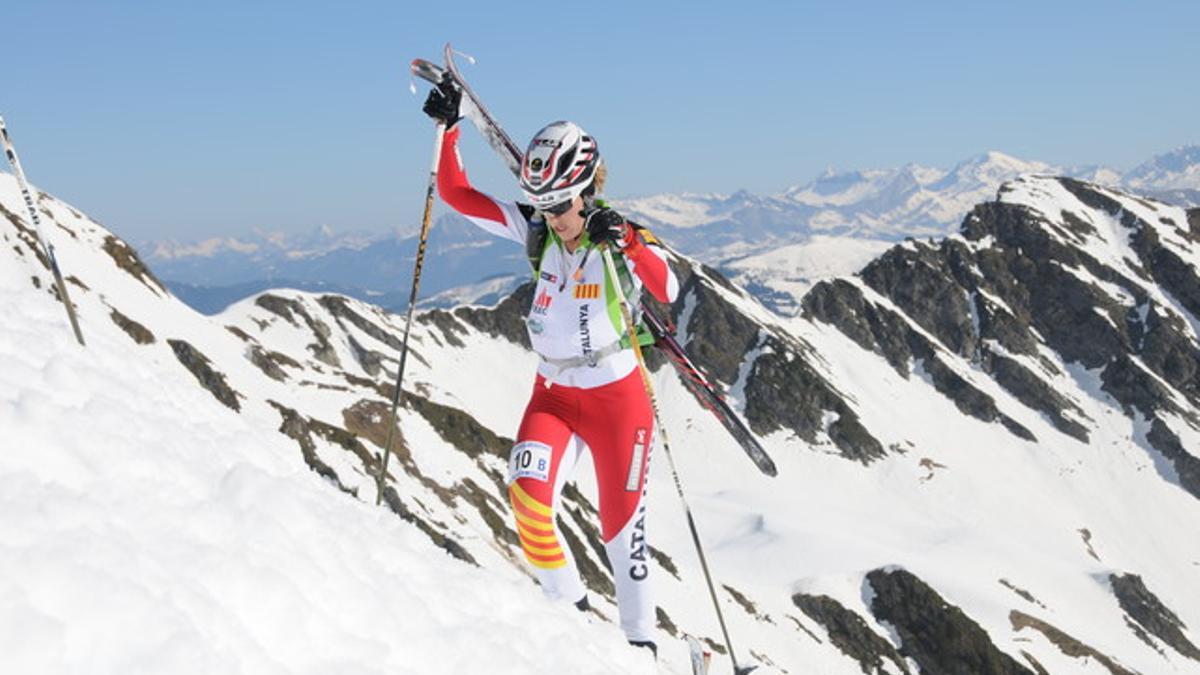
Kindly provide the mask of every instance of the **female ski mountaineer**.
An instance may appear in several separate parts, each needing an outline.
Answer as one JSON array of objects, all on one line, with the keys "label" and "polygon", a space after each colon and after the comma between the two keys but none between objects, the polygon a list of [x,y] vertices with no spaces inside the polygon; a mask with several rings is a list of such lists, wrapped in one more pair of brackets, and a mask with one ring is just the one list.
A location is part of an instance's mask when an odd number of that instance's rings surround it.
[{"label": "female ski mountaineer", "polygon": [[[432,90],[424,108],[427,114],[446,123],[438,169],[438,189],[443,201],[484,230],[525,245],[535,268],[536,289],[526,321],[529,338],[540,359],[533,388],[509,459],[508,491],[522,548],[547,597],[575,603],[583,611],[590,606],[569,547],[561,540],[555,523],[562,489],[585,446],[590,450],[598,485],[602,536],[614,575],[621,627],[630,643],[657,651],[653,640],[656,615],[649,582],[650,558],[646,535],[646,485],[653,431],[653,413],[621,315],[615,284],[622,283],[633,310],[643,287],[662,303],[674,301],[679,285],[667,262],[665,251],[646,230],[630,226],[619,214],[596,199],[607,174],[595,141],[573,122],[550,123],[533,137],[523,158],[518,184],[529,203],[501,201],[471,187],[457,149],[460,93],[448,82]],[[607,243],[614,256],[620,279],[609,278],[602,254],[593,249]]]}]

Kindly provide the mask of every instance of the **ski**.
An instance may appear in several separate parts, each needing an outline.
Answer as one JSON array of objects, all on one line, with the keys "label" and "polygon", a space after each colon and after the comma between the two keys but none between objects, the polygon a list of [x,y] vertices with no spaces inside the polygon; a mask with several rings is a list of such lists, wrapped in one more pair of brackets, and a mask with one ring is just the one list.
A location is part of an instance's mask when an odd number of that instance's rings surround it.
[{"label": "ski", "polygon": [[86,346],[72,302],[58,264],[53,245],[43,232],[34,197],[24,173],[2,117],[0,117],[0,132],[5,152],[17,178],[20,189],[37,237],[50,266],[59,296],[66,309],[71,327],[77,340],[81,346]]},{"label": "ski", "polygon": [[741,418],[691,360],[664,321],[643,304],[643,318],[655,340],[655,345],[663,351],[679,373],[686,388],[693,394],[703,407],[711,412],[739,444],[754,463],[764,474],[773,477],[777,475],[777,466]]},{"label": "ski", "polygon": [[[773,477],[777,475],[777,467],[745,423],[729,405],[721,394],[693,363],[675,339],[666,321],[658,317],[650,306],[641,302],[641,313],[656,341],[656,346],[663,350],[686,386],[704,408],[710,411],[734,438],[757,467],[765,474]],[[523,153],[484,106],[458,70],[451,45],[447,44],[444,50],[445,68],[423,59],[415,59],[410,66],[412,74],[437,86],[447,74],[463,94],[459,110],[477,129],[515,175],[519,173]]]},{"label": "ski", "polygon": [[710,651],[704,648],[701,642],[690,634],[685,637],[689,650],[690,658],[690,662],[692,669],[692,675],[707,675],[712,656]]}]

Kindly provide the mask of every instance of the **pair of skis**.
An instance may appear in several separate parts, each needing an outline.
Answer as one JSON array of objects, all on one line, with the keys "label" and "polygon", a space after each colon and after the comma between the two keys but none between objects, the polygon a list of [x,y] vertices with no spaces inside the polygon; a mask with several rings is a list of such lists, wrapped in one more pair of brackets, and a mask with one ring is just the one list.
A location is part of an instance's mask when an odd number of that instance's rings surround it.
[{"label": "pair of skis", "polygon": [[[648,328],[655,339],[655,344],[667,357],[680,374],[684,384],[702,405],[713,414],[739,444],[754,463],[765,474],[773,477],[777,475],[776,465],[737,413],[732,409],[718,390],[691,360],[675,338],[673,329],[667,321],[659,317],[644,301],[641,305],[641,313]],[[420,58],[411,63],[412,74],[437,86],[448,75],[463,94],[460,105],[460,113],[474,125],[515,175],[519,174],[523,153],[486,109],[460,73],[454,60],[452,47],[448,43],[445,48],[445,68]]]}]

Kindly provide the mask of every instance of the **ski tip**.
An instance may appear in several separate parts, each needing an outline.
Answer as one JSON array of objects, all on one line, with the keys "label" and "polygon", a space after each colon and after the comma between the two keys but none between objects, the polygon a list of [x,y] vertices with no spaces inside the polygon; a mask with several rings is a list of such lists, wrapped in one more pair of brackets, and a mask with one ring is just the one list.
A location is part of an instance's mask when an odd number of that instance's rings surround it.
[{"label": "ski tip", "polygon": [[424,59],[418,58],[412,61],[410,65],[410,73],[414,76],[418,77],[432,83],[436,84],[441,80],[444,70],[440,67]]},{"label": "ski tip", "polygon": [[757,668],[757,665],[739,666],[735,665],[734,669],[735,675],[747,675]]}]

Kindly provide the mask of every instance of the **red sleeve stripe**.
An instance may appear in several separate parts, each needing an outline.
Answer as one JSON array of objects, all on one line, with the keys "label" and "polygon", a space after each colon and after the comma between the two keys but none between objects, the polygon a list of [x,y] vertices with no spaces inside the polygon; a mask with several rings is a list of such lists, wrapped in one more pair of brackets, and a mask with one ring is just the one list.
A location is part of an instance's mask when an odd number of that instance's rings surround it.
[{"label": "red sleeve stripe", "polygon": [[444,202],[463,215],[492,221],[507,226],[502,210],[491,198],[472,187],[460,160],[457,145],[460,130],[457,126],[445,132],[439,163],[437,182],[439,194]]}]

